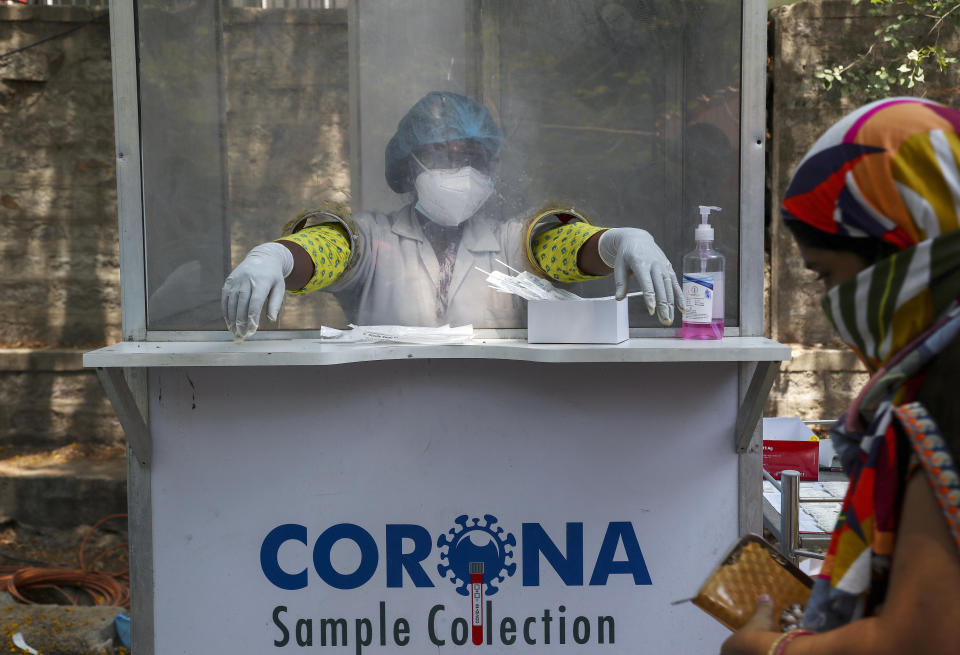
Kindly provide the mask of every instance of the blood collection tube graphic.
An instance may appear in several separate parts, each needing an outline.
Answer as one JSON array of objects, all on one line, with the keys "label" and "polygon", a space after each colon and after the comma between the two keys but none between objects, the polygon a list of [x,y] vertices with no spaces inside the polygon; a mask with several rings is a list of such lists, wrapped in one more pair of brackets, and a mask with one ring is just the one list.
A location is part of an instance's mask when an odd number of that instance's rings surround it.
[{"label": "blood collection tube graphic", "polygon": [[482,562],[470,562],[471,591],[471,609],[472,641],[474,645],[481,645],[483,640],[483,594],[482,589],[483,585],[484,565]]}]

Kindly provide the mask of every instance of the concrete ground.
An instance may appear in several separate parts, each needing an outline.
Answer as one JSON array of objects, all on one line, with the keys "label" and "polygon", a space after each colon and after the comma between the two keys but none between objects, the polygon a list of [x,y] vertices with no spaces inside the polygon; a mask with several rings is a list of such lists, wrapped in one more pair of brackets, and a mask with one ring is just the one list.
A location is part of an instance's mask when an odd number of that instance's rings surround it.
[{"label": "concrete ground", "polygon": [[55,605],[25,605],[14,601],[13,597],[5,593],[0,593],[0,627],[2,631],[0,647],[7,653],[28,653],[32,650],[43,655],[117,655],[128,652],[119,642],[114,619],[120,613],[127,612],[123,608],[104,606],[75,607]]},{"label": "concrete ground", "polygon": [[[61,579],[63,571],[95,571],[101,573],[120,573],[128,569],[125,479],[125,455],[121,447],[70,445],[46,450],[0,447],[0,588],[7,589],[12,579],[23,596],[37,604],[18,603],[10,594],[0,592],[0,652],[52,655],[117,655],[124,652],[114,624],[117,614],[129,614],[123,607],[96,605],[89,595],[64,582],[59,589],[35,589],[21,579],[51,570]],[[110,577],[110,584],[124,587],[124,579]]]}]

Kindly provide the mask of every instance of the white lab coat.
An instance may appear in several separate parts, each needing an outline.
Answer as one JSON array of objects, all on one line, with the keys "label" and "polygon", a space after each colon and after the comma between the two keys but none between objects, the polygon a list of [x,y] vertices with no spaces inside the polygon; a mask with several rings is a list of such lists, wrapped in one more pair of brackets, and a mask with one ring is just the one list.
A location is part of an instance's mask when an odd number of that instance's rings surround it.
[{"label": "white lab coat", "polygon": [[446,312],[438,313],[436,292],[440,267],[432,246],[425,236],[411,203],[389,215],[365,212],[354,217],[360,240],[359,259],[342,278],[325,289],[336,294],[350,321],[360,325],[385,325],[431,326],[472,324],[476,328],[502,328],[525,327],[525,316],[521,299],[511,295],[497,292],[487,286],[484,274],[475,269],[507,271],[493,261],[498,258],[521,270],[526,269],[523,236],[525,221],[518,219],[499,221],[479,215],[465,222],[448,290]]}]

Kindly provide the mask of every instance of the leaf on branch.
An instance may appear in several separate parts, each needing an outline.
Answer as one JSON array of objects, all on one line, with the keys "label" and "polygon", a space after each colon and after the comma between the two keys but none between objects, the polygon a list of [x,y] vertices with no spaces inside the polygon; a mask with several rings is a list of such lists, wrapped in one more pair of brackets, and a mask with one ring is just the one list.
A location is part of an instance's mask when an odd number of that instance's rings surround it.
[{"label": "leaf on branch", "polygon": [[[867,41],[868,48],[851,60],[839,65],[831,65],[813,74],[822,81],[825,89],[830,89],[835,82],[843,95],[864,91],[870,98],[878,98],[896,91],[911,89],[924,82],[926,73],[935,70],[943,73],[960,61],[957,55],[953,56],[939,44],[944,28],[956,29],[960,24],[960,0],[870,0],[868,14],[882,19],[872,39]],[[894,16],[888,14],[892,8],[901,10]],[[861,4],[864,0],[850,0],[851,4]]]}]

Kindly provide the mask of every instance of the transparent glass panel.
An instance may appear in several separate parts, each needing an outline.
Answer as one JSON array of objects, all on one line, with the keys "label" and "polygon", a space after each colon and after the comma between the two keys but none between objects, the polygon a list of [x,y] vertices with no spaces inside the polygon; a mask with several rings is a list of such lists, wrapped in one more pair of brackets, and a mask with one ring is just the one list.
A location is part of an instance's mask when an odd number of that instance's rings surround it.
[{"label": "transparent glass panel", "polygon": [[[720,205],[724,211],[713,219],[719,249],[727,258],[726,323],[738,324],[740,6],[725,0],[524,0],[379,0],[372,2],[171,3],[153,0],[137,4],[149,328],[155,330],[222,330],[220,292],[224,279],[254,245],[279,237],[284,224],[305,211],[321,208],[349,215],[357,237],[349,270],[324,291],[286,296],[278,326],[262,319],[261,328],[299,329],[356,322],[428,325],[471,322],[478,328],[524,327],[523,303],[489,290],[478,268],[504,270],[495,259],[524,269],[527,221],[545,206],[573,207],[596,225],[642,227],[652,233],[679,273],[683,254],[693,248],[698,204]],[[425,170],[469,165],[482,175],[460,171],[483,191],[485,173],[494,187],[486,201],[457,228],[436,225],[457,220],[432,193]],[[572,284],[573,291],[592,297],[612,294],[611,278]],[[632,326],[659,326],[636,299],[630,303]],[[430,92],[448,92],[440,108],[417,103]]]}]

